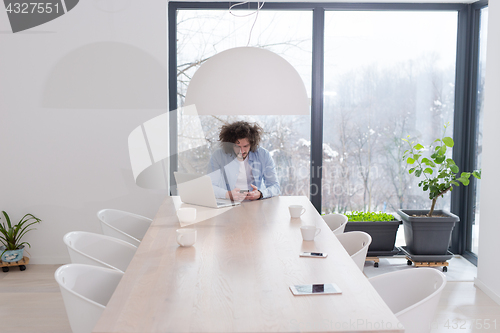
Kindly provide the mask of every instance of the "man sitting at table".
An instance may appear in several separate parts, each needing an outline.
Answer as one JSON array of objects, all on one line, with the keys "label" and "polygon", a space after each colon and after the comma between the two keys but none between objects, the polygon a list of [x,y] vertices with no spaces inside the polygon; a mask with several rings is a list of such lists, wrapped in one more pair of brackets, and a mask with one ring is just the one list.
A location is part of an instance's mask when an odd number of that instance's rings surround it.
[{"label": "man sitting at table", "polygon": [[233,123],[222,126],[219,136],[221,147],[214,152],[211,157],[208,169],[208,173],[211,178],[216,197],[230,199],[235,201],[250,200],[257,200],[279,195],[280,189],[274,162],[269,151],[259,146],[263,130],[257,123],[251,124],[244,121],[238,121]]}]

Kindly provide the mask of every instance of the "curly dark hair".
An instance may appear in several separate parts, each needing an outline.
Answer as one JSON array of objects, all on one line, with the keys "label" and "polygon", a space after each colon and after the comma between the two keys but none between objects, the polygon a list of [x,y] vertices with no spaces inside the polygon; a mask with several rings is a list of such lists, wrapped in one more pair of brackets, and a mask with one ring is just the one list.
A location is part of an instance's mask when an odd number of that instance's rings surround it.
[{"label": "curly dark hair", "polygon": [[243,121],[237,121],[230,124],[223,125],[220,132],[219,136],[219,140],[223,148],[226,153],[234,153],[233,146],[234,143],[241,139],[248,139],[251,146],[250,150],[254,152],[256,151],[260,142],[263,131],[263,129],[256,123],[251,124],[247,122]]}]

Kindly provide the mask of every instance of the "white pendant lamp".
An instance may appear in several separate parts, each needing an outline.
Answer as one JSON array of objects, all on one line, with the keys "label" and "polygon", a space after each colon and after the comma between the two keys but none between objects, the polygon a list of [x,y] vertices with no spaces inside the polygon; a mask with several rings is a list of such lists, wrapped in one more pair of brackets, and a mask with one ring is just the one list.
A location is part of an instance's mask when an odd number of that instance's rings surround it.
[{"label": "white pendant lamp", "polygon": [[291,64],[278,55],[268,50],[254,47],[239,47],[224,51],[213,56],[202,65],[195,73],[191,80],[186,93],[185,106],[193,104],[195,105],[199,115],[308,115],[310,105],[305,86],[299,74]]}]

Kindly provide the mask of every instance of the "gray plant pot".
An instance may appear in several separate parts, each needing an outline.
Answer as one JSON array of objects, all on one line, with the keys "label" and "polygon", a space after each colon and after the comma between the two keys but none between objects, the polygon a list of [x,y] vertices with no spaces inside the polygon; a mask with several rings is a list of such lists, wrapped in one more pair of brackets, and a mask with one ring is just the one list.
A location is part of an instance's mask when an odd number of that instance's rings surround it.
[{"label": "gray plant pot", "polygon": [[448,250],[452,231],[454,227],[455,223],[459,221],[459,217],[449,212],[441,210],[435,210],[433,215],[446,215],[446,217],[415,217],[411,215],[424,215],[428,213],[428,210],[397,210],[403,222],[407,250],[415,255],[446,255]]},{"label": "gray plant pot", "polygon": [[347,222],[344,232],[357,231],[362,231],[368,233],[372,238],[372,242],[369,247],[368,252],[368,256],[381,252],[386,252],[389,254],[394,251],[396,236],[399,226],[402,222],[399,220],[392,221],[380,221],[358,222]]}]

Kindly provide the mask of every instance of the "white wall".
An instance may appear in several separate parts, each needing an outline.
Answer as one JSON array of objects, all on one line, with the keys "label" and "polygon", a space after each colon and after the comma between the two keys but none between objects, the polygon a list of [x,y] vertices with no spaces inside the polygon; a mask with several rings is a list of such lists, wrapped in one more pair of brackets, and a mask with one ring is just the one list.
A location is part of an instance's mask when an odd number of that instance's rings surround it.
[{"label": "white wall", "polygon": [[497,185],[498,167],[500,163],[500,156],[499,151],[500,133],[498,129],[500,122],[500,70],[500,2],[490,0],[488,12],[488,26],[485,93],[483,140],[482,175],[480,196],[481,200],[479,243],[478,275],[475,283],[500,305],[500,266],[498,262],[498,255],[500,251],[500,243],[498,239],[500,232],[500,220],[497,212],[499,196]]},{"label": "white wall", "polygon": [[96,213],[101,208],[117,208],[153,217],[166,194],[139,188],[134,183],[128,153],[127,140],[129,133],[143,122],[167,111],[167,2],[156,0],[120,0],[98,1],[82,1],[72,10],[63,16],[45,24],[23,32],[12,34],[4,6],[0,11],[0,210],[4,210],[17,219],[30,212],[44,221],[25,238],[31,243],[31,263],[67,263],[70,259],[61,238],[67,231],[78,230],[101,232]]}]

